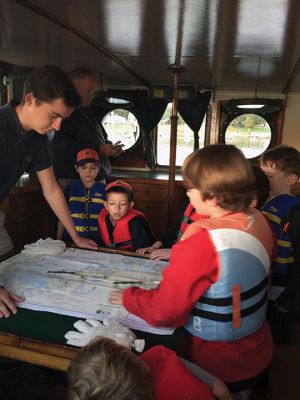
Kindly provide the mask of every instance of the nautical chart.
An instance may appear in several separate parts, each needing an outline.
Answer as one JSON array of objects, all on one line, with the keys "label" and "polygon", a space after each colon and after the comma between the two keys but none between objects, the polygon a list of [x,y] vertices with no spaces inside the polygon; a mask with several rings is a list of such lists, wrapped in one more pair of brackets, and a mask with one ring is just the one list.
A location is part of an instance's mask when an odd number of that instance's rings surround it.
[{"label": "nautical chart", "polygon": [[9,290],[25,297],[25,301],[17,305],[20,307],[45,311],[85,318],[91,318],[101,320],[105,318],[116,318],[130,328],[159,334],[170,334],[175,330],[171,328],[153,328],[143,320],[127,312],[124,307],[110,304],[108,300],[109,293],[114,289],[123,288],[133,285],[149,289],[157,286],[161,278],[161,274],[167,263],[163,261],[153,261],[148,259],[68,248],[64,253],[52,256],[46,255],[33,255],[19,254],[5,261],[0,264],[0,283]]}]

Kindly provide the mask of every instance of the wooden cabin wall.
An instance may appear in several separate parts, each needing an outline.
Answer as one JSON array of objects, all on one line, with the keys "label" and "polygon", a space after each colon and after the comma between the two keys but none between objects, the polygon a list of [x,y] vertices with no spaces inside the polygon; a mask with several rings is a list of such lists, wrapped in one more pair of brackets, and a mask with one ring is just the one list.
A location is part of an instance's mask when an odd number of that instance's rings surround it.
[{"label": "wooden cabin wall", "polygon": [[52,214],[50,209],[46,201],[38,184],[32,184],[22,187],[14,187],[1,205],[1,209],[5,212],[5,226],[9,234],[16,249],[22,248],[26,244],[34,242],[40,238],[46,238],[51,234]]},{"label": "wooden cabin wall", "polygon": [[[10,193],[1,205],[1,208],[6,215],[5,226],[13,242],[15,248],[21,248],[26,244],[34,242],[40,238],[55,237],[56,231],[56,220],[47,203],[43,196],[42,192],[37,181],[33,178],[33,182],[28,182],[23,186],[13,188]],[[109,180],[124,179],[133,186],[135,208],[142,212],[147,216],[154,234],[159,237],[165,230],[169,224],[167,220],[168,214],[167,206],[168,180],[158,179],[124,178],[113,173]],[[185,190],[182,181],[176,181],[175,194],[174,214],[173,217],[174,221],[181,210],[185,200]]]}]

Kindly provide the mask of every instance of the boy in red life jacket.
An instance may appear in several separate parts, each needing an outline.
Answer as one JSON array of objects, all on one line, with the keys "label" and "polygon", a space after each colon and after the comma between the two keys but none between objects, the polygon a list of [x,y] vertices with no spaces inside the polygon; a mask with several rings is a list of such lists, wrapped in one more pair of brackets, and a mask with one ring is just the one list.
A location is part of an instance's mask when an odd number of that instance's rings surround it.
[{"label": "boy in red life jacket", "polygon": [[121,179],[116,181],[112,182],[106,186],[105,205],[105,209],[101,210],[98,220],[101,236],[105,246],[110,247],[127,250],[136,250],[141,247],[145,247],[150,246],[154,243],[156,239],[151,230],[147,219],[145,215],[137,210],[133,209],[134,204],[133,199],[133,193],[131,185]]},{"label": "boy in red life jacket", "polygon": [[[96,180],[98,174],[101,168],[99,156],[95,150],[91,149],[84,149],[77,152],[76,162],[74,167],[79,175],[80,179],[74,180],[70,185],[65,188],[64,193],[69,210],[76,230],[80,236],[92,239],[98,244],[102,245],[101,237],[99,233],[98,218],[99,213],[104,206],[105,184]],[[59,220],[57,227],[57,239],[62,239],[70,243],[71,238]]]},{"label": "boy in red life jacket", "polygon": [[231,385],[232,391],[250,388],[253,381],[270,363],[273,351],[273,344],[269,326],[265,319],[267,300],[268,277],[273,246],[273,238],[269,225],[261,213],[250,206],[256,195],[254,177],[249,164],[241,152],[233,145],[209,145],[193,153],[185,160],[183,167],[183,176],[189,199],[198,214],[209,215],[207,219],[200,219],[189,226],[179,243],[173,246],[169,266],[164,270],[162,279],[158,288],[149,290],[133,287],[110,293],[110,301],[114,304],[123,304],[128,311],[144,319],[153,326],[184,326],[186,330],[186,339],[183,348],[183,356]]},{"label": "boy in red life jacket", "polygon": [[220,379],[214,377],[202,370],[204,379],[210,381],[207,385],[194,373],[189,371],[173,351],[163,346],[155,346],[146,351],[140,356],[135,355],[131,350],[117,343],[113,339],[97,336],[81,349],[72,361],[67,371],[69,400],[99,400],[106,399],[129,400],[214,400],[213,393],[218,399],[230,400],[228,389]]}]

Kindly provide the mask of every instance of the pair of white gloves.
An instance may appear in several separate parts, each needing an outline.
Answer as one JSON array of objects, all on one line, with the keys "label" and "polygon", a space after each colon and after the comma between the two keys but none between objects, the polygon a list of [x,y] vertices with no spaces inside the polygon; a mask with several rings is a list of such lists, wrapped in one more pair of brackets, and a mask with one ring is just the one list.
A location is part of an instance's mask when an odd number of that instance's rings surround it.
[{"label": "pair of white gloves", "polygon": [[134,348],[138,352],[142,352],[146,342],[142,339],[137,339],[134,333],[127,327],[126,327],[117,321],[112,319],[104,319],[102,324],[99,320],[88,319],[85,321],[81,320],[75,322],[74,327],[79,331],[70,331],[66,333],[65,337],[67,340],[67,344],[79,347],[86,345],[90,340],[97,336],[101,336],[108,337],[114,340],[118,343],[128,348]]},{"label": "pair of white gloves", "polygon": [[37,242],[25,245],[23,250],[21,252],[22,254],[33,255],[55,255],[60,254],[64,252],[66,248],[66,244],[63,241],[59,240],[54,240],[50,238],[46,238],[48,239],[39,239]]}]

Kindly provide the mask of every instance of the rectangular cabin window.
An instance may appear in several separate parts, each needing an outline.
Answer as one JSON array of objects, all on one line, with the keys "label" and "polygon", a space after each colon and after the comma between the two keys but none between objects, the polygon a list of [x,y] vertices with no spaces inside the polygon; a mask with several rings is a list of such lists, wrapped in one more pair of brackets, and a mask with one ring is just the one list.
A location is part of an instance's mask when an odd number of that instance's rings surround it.
[{"label": "rectangular cabin window", "polygon": [[[169,103],[161,120],[157,127],[157,139],[156,143],[157,161],[158,166],[169,166],[170,148],[170,143],[171,121],[170,119],[172,111],[172,103]],[[181,167],[185,159],[191,153],[198,147],[195,141],[195,136],[193,132],[178,113],[177,134],[176,159],[176,166]],[[198,138],[199,148],[204,147],[205,139],[206,121],[206,117],[205,115],[200,129],[196,138],[196,142]]]}]

